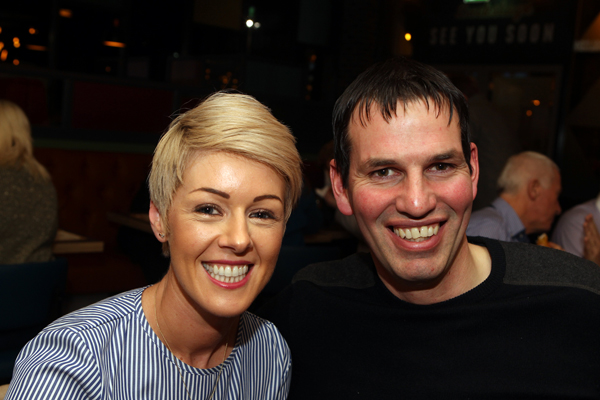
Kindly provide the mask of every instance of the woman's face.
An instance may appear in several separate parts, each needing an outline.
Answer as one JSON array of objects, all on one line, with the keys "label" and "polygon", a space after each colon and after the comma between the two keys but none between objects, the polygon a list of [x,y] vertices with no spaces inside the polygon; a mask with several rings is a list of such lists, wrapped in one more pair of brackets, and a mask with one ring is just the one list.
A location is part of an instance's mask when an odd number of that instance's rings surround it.
[{"label": "woman's face", "polygon": [[[183,184],[175,193],[168,215],[170,230],[168,237],[171,257],[171,269],[168,273],[174,276],[185,298],[194,305],[214,316],[227,317],[237,316],[244,312],[268,282],[274,270],[285,228],[284,211],[285,181],[270,167],[249,159],[222,152],[197,154],[184,173]],[[155,231],[163,226],[153,223]],[[151,207],[151,220],[154,211]]]}]

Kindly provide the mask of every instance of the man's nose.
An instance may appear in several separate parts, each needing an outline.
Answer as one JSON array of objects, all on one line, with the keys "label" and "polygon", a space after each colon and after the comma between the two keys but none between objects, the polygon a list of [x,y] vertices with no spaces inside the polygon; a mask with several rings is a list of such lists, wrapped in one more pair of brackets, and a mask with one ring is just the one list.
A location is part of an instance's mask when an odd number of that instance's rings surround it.
[{"label": "man's nose", "polygon": [[436,203],[436,197],[428,182],[421,176],[414,177],[407,176],[407,177],[400,185],[396,201],[396,207],[399,212],[413,218],[422,218],[426,216],[435,209]]},{"label": "man's nose", "polygon": [[230,249],[237,254],[243,253],[252,247],[252,241],[247,221],[244,215],[241,212],[240,215],[232,215],[224,222],[223,231],[218,242],[220,247]]}]

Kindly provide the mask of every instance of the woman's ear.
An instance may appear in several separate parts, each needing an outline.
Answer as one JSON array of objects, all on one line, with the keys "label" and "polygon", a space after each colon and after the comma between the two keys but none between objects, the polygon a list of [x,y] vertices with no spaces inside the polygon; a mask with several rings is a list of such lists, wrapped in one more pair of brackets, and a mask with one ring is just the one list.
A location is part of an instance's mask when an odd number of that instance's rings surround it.
[{"label": "woman's ear", "polygon": [[149,218],[151,226],[156,238],[163,243],[167,241],[167,236],[165,232],[166,231],[166,227],[162,220],[161,216],[155,204],[151,200],[149,211]]}]

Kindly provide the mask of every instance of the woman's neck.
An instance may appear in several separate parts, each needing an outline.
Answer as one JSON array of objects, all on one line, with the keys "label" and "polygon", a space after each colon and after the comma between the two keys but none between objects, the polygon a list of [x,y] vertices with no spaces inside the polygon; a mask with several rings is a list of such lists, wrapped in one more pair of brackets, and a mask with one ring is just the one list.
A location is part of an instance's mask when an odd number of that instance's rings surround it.
[{"label": "woman's neck", "polygon": [[173,354],[183,362],[197,368],[212,368],[222,363],[229,355],[235,344],[239,316],[228,318],[211,315],[197,306],[186,296],[169,271],[161,281],[153,286],[146,289],[142,296],[142,307],[147,320],[155,333]]}]

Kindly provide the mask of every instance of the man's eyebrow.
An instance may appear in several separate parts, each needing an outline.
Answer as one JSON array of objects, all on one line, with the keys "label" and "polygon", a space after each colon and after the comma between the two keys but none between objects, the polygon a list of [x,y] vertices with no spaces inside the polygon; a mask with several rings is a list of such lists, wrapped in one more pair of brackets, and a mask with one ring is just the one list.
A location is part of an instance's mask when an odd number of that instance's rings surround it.
[{"label": "man's eyebrow", "polygon": [[462,156],[462,152],[454,151],[456,150],[451,150],[451,151],[435,155],[430,158],[431,162],[442,161],[450,159],[459,158],[463,158]]},{"label": "man's eyebrow", "polygon": [[383,167],[388,167],[388,166],[397,164],[397,161],[393,159],[388,159],[372,158],[367,160],[364,164],[365,167],[369,169],[373,169]]},{"label": "man's eyebrow", "polygon": [[190,192],[191,193],[195,192],[196,191],[202,191],[215,194],[226,199],[230,199],[230,195],[222,191],[212,188],[203,187],[201,188],[195,189]]},{"label": "man's eyebrow", "polygon": [[269,194],[265,195],[262,195],[255,198],[254,197],[254,202],[258,202],[267,199],[274,199],[279,201],[282,203],[283,203],[282,199],[278,196]]}]

